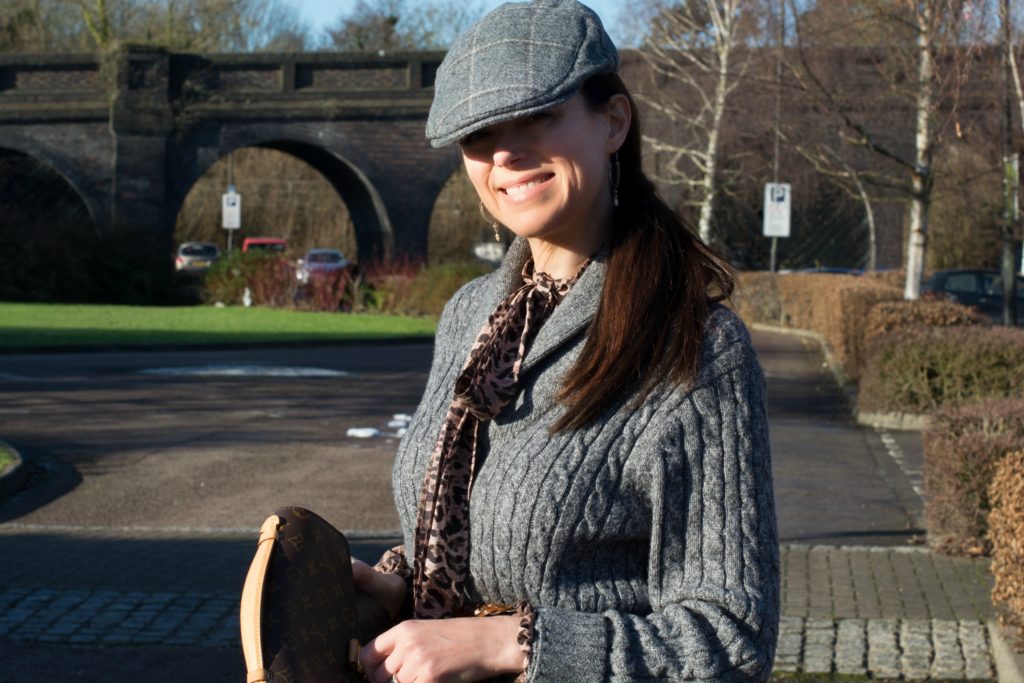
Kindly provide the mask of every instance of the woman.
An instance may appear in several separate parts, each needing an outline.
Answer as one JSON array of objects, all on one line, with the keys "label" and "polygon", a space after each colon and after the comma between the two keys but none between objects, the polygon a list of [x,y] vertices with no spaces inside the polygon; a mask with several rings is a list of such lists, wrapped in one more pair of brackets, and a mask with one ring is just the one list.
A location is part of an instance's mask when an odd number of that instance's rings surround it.
[{"label": "woman", "polygon": [[[449,302],[439,322],[434,359],[425,393],[395,460],[393,484],[406,542],[373,567],[356,563],[356,581],[408,618],[363,648],[360,658],[371,682],[474,680],[506,675],[532,681],[767,679],[773,658],[779,610],[778,560],[762,374],[743,324],[717,302],[734,288],[730,267],[690,233],[658,197],[642,172],[640,136],[635,105],[617,75],[617,53],[594,12],[572,0],[503,4],[458,38],[439,70],[426,133],[436,147],[457,141],[484,214],[516,235],[500,270],[463,287]],[[488,618],[472,616],[483,605]]]}]

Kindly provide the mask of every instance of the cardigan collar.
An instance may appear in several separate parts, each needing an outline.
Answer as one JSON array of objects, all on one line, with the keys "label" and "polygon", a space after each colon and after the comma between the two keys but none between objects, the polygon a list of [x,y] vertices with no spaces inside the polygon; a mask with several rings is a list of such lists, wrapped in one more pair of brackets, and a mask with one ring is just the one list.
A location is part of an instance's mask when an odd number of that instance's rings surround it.
[{"label": "cardigan collar", "polygon": [[[600,301],[605,277],[607,256],[606,249],[598,253],[578,281],[540,329],[523,362],[522,371],[527,371],[552,352],[585,330],[595,315]],[[510,246],[500,267],[489,279],[489,286],[479,298],[470,318],[471,324],[466,332],[468,336],[463,345],[468,348],[490,315],[501,301],[522,285],[522,269],[532,254],[527,240],[517,237]]]}]

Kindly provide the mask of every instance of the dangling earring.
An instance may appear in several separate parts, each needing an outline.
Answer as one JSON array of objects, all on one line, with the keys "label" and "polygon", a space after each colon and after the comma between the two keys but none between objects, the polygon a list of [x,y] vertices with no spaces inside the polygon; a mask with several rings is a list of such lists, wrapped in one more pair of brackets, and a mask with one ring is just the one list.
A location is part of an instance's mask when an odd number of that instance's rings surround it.
[{"label": "dangling earring", "polygon": [[613,197],[613,207],[619,207],[619,200],[618,191],[621,178],[621,168],[617,152],[613,153],[609,169],[610,184]]},{"label": "dangling earring", "polygon": [[499,230],[499,222],[492,216],[488,213],[482,201],[479,204],[479,211],[482,218],[491,225],[494,232],[495,240],[496,242],[500,242],[501,238]]}]

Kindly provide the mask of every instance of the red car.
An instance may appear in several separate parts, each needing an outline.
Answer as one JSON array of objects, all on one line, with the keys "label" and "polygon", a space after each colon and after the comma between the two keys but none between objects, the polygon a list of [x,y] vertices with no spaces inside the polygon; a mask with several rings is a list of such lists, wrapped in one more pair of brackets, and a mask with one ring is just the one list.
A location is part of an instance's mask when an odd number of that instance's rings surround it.
[{"label": "red car", "polygon": [[286,239],[275,237],[248,237],[243,240],[242,249],[243,252],[254,251],[264,251],[280,253],[287,251],[288,245]]}]

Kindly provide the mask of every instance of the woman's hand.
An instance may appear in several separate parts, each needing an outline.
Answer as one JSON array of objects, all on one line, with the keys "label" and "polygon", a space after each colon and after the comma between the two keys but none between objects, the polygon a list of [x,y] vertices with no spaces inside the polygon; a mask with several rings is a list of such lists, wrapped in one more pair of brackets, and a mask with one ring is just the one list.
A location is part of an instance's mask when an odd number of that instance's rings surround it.
[{"label": "woman's hand", "polygon": [[385,632],[362,648],[359,657],[370,683],[387,683],[393,678],[400,683],[444,683],[458,681],[475,681],[507,673],[518,673],[524,670],[525,657],[518,644],[519,618],[514,616],[473,617],[432,620],[407,620]]},{"label": "woman's hand", "polygon": [[384,605],[393,620],[400,612],[404,602],[406,587],[405,581],[401,576],[379,572],[363,561],[353,558],[352,563],[353,582],[356,588],[374,597]]}]

